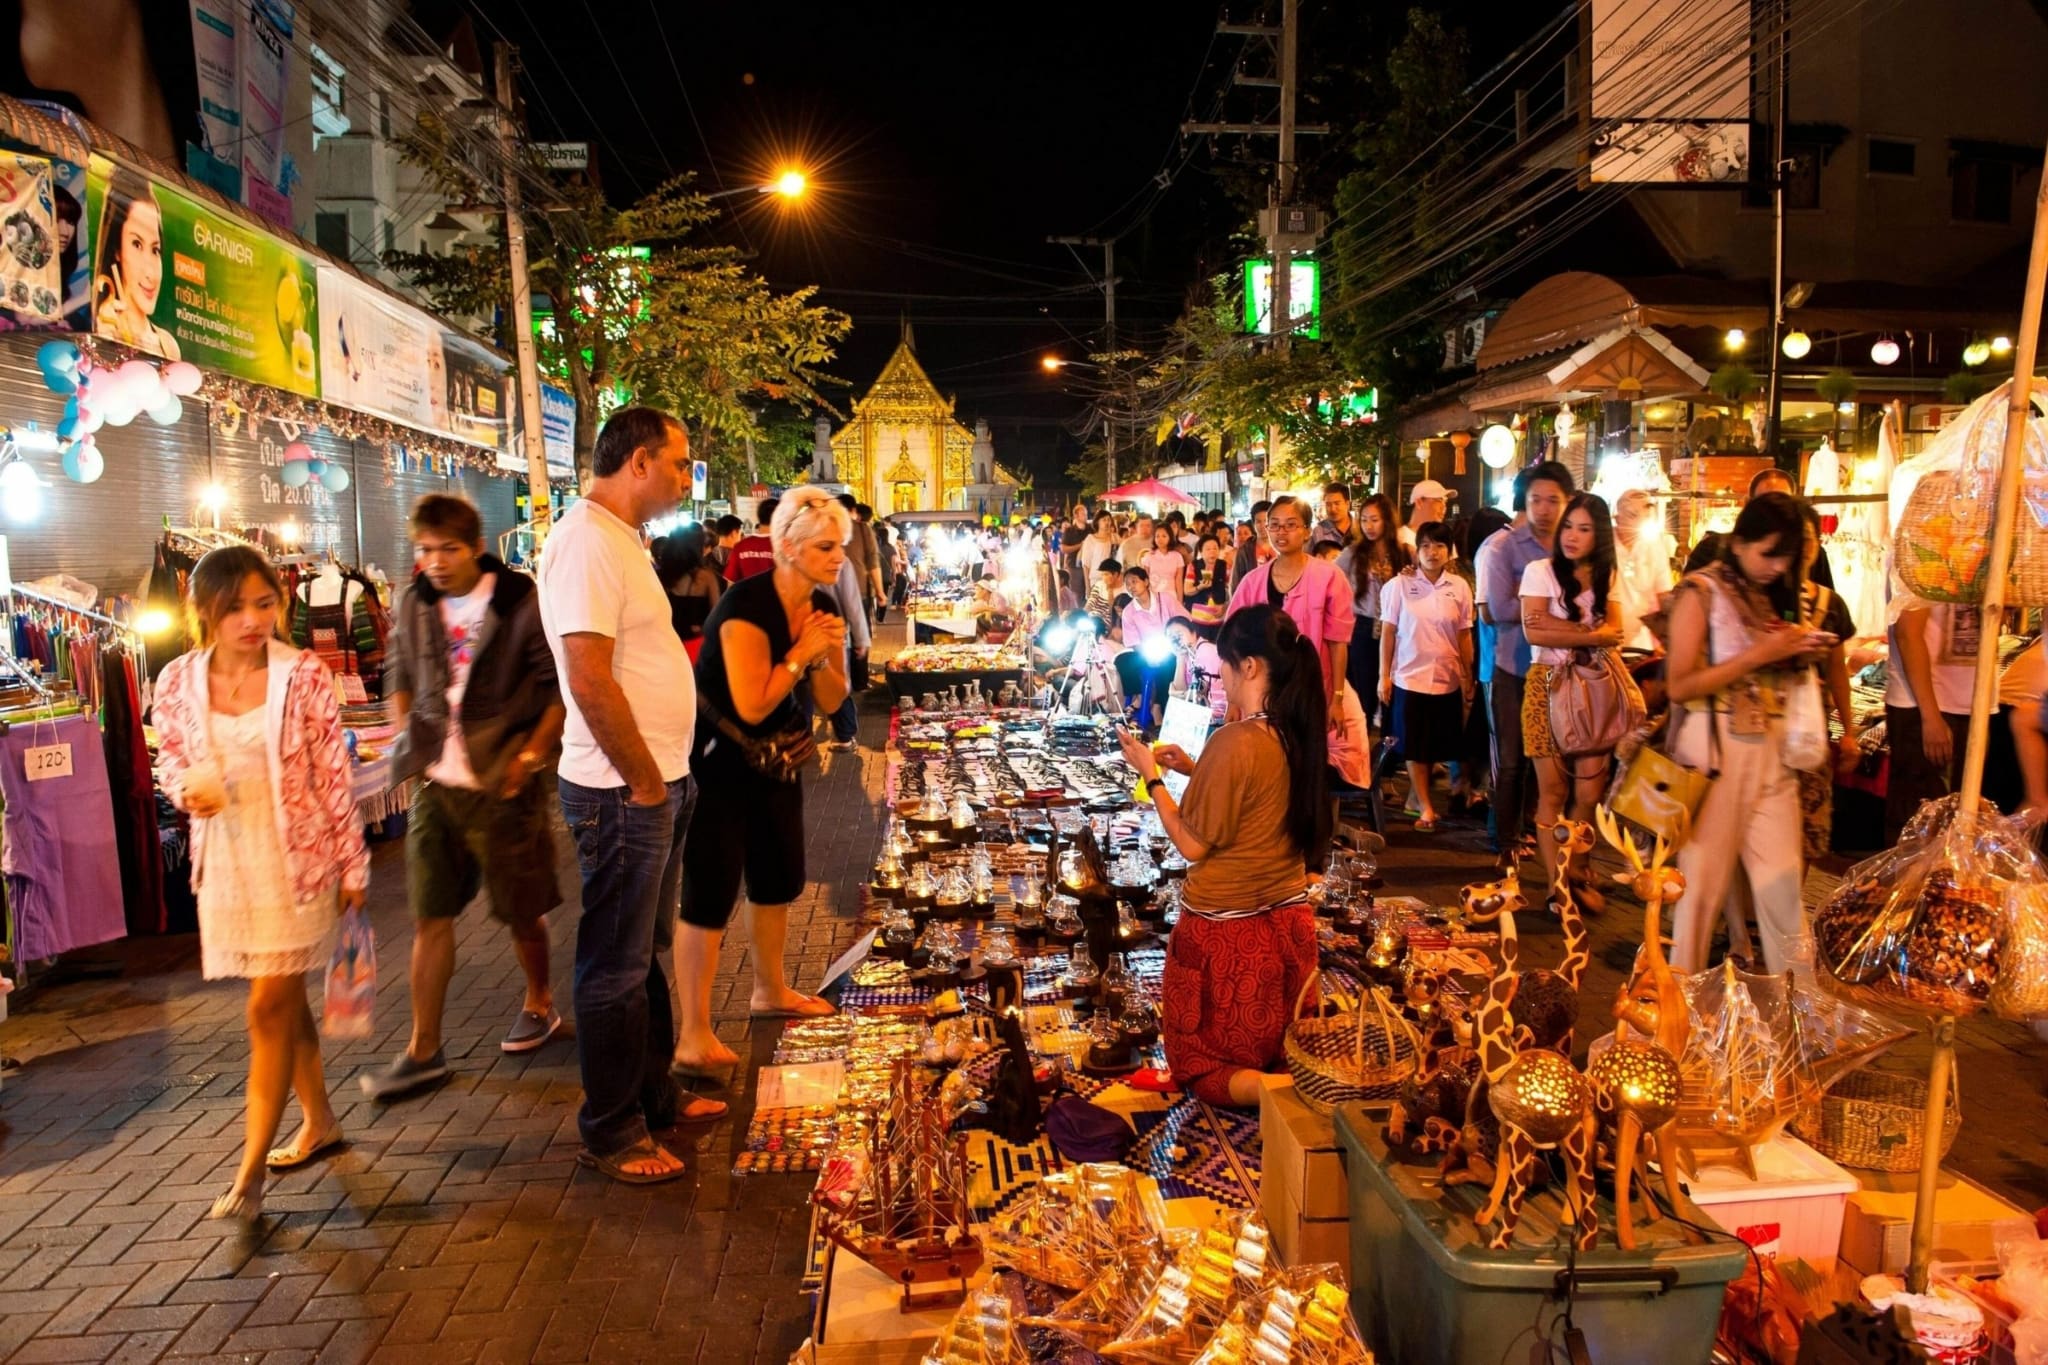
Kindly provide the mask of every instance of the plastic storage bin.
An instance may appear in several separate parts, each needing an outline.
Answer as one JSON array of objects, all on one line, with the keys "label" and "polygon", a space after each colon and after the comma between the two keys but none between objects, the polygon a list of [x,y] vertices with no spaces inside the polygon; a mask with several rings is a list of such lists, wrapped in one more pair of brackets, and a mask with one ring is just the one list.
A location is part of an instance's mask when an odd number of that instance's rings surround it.
[{"label": "plastic storage bin", "polygon": [[1613,1244],[1611,1204],[1602,1200],[1602,1243],[1568,1268],[1566,1247],[1557,1235],[1561,1205],[1554,1186],[1529,1197],[1511,1249],[1491,1252],[1471,1218],[1488,1191],[1475,1185],[1443,1188],[1433,1161],[1389,1160],[1375,1111],[1356,1105],[1338,1108],[1335,1127],[1345,1154],[1351,1206],[1353,1313],[1380,1365],[1496,1365],[1542,1358],[1540,1343],[1560,1341],[1568,1290],[1574,1323],[1584,1334],[1594,1362],[1689,1362],[1709,1359],[1725,1285],[1749,1266],[1748,1250],[1730,1237],[1704,1245],[1686,1245],[1683,1230],[1666,1219],[1638,1229],[1639,1248],[1625,1254]]},{"label": "plastic storage bin", "polygon": [[1838,1257],[1847,1198],[1861,1187],[1857,1177],[1793,1136],[1783,1135],[1752,1151],[1758,1178],[1753,1182],[1743,1171],[1724,1166],[1705,1167],[1686,1183],[1689,1196],[1715,1223],[1767,1255],[1804,1259],[1824,1273],[1833,1268]]}]

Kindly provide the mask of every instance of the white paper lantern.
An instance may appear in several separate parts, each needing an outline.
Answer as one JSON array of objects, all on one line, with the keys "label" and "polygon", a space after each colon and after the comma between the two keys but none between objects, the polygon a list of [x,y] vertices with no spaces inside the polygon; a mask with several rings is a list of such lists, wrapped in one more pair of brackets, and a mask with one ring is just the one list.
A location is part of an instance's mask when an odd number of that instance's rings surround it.
[{"label": "white paper lantern", "polygon": [[1487,467],[1495,469],[1504,468],[1513,461],[1516,450],[1516,442],[1513,431],[1502,424],[1492,424],[1483,431],[1480,438],[1480,458]]}]

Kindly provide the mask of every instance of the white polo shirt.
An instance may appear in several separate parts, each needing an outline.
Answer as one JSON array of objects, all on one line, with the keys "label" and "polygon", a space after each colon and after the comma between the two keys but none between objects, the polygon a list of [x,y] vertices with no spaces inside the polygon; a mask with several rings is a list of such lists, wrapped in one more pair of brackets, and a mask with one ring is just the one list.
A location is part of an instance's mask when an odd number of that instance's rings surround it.
[{"label": "white polo shirt", "polygon": [[1461,683],[1459,663],[1460,638],[1473,627],[1475,616],[1471,590],[1462,577],[1446,568],[1433,585],[1420,571],[1395,575],[1381,590],[1381,629],[1395,631],[1393,684],[1407,692],[1439,695],[1459,690]]},{"label": "white polo shirt", "polygon": [[617,788],[626,782],[598,745],[573,696],[562,636],[589,632],[613,640],[612,673],[624,692],[633,720],[666,783],[687,775],[695,721],[695,680],[689,657],[672,623],[669,603],[638,531],[587,497],[569,508],[547,539],[537,572],[545,635],[556,662],[566,714],[559,776],[584,788]]},{"label": "white polo shirt", "polygon": [[[1938,710],[1947,715],[1968,715],[1971,709],[1977,655],[1981,641],[1995,650],[1999,644],[1995,631],[1988,642],[1982,641],[1984,617],[1981,608],[1932,604],[1924,617],[1924,635],[1931,662],[1932,680]],[[1918,704],[1898,646],[1896,622],[1887,633],[1890,650],[1885,705],[1908,710]]]}]

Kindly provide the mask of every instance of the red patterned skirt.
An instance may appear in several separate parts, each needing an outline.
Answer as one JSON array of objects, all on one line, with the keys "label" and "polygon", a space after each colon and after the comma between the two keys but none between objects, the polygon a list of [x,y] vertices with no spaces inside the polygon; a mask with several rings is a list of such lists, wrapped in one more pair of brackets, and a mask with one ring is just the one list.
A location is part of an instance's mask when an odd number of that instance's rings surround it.
[{"label": "red patterned skirt", "polygon": [[1283,1058],[1283,1038],[1297,997],[1318,963],[1313,909],[1305,902],[1250,917],[1217,921],[1186,912],[1175,926],[1170,937],[1162,981],[1162,1033],[1167,1060],[1175,1079],[1207,1103],[1229,1105],[1229,1079],[1236,1070],[1274,1070]]}]

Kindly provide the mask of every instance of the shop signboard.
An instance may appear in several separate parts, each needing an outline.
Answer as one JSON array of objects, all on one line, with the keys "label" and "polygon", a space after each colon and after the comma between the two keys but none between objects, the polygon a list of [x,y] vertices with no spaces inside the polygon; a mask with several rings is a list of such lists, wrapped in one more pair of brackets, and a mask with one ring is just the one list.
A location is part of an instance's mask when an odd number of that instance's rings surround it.
[{"label": "shop signboard", "polygon": [[94,270],[102,285],[94,290],[93,333],[166,359],[183,359],[220,373],[312,397],[319,395],[318,294],[314,261],[275,236],[222,215],[139,172],[95,154],[88,175],[88,219],[95,243]]},{"label": "shop signboard", "polygon": [[[1320,261],[1312,258],[1295,258],[1290,263],[1289,278],[1290,288],[1288,312],[1293,323],[1293,335],[1319,340],[1320,292]],[[1244,321],[1246,332],[1265,335],[1273,334],[1273,265],[1271,259],[1254,259],[1245,261],[1243,280]]]},{"label": "shop signboard", "polygon": [[1589,179],[1602,183],[1737,184],[1748,181],[1752,66],[1750,58],[1752,13],[1751,0],[1595,0],[1580,13],[1591,62],[1587,110],[1594,125]]},{"label": "shop signboard", "polygon": [[505,448],[508,431],[508,363],[487,347],[459,334],[445,331],[441,334],[445,404],[445,430],[455,438],[496,450]]},{"label": "shop signboard", "polygon": [[440,326],[435,320],[336,267],[321,265],[318,269],[318,316],[320,324],[320,395],[325,401],[428,431],[446,430],[446,391]]},{"label": "shop signboard", "polygon": [[20,151],[0,150],[0,328],[52,328],[62,326],[72,269],[80,264],[76,200],[69,223],[60,220],[56,166],[50,158]]},{"label": "shop signboard", "polygon": [[284,137],[286,90],[293,43],[294,7],[290,0],[249,0],[239,32],[237,47],[241,95],[240,116],[242,131],[239,143],[246,202],[252,210],[289,230],[292,225],[291,199],[281,191],[285,156]]},{"label": "shop signboard", "polygon": [[[543,381],[540,387],[544,454],[551,478],[573,479],[576,417],[576,400],[566,391]],[[497,456],[497,468],[523,477],[528,474],[523,442],[519,407],[514,403],[511,411],[513,436]]]}]

